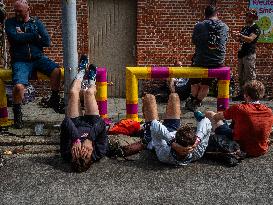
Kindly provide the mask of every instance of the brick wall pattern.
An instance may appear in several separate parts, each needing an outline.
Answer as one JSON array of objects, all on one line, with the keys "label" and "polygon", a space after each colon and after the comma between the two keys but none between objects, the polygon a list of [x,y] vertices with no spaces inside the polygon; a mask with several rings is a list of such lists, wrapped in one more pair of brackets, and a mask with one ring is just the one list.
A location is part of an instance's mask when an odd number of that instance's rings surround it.
[{"label": "brick wall pattern", "polygon": [[[191,60],[194,50],[191,40],[192,31],[195,23],[203,19],[203,9],[211,2],[215,3],[220,10],[220,18],[229,26],[230,30],[240,30],[244,23],[244,19],[245,13],[248,7],[248,0],[137,0],[137,64],[141,66],[149,66],[153,65],[162,66],[172,65],[175,59],[180,59],[186,67],[191,64]],[[61,16],[61,1],[49,0],[42,1],[40,0],[29,0],[31,8],[31,14],[40,18],[45,24],[51,37],[52,41],[51,47],[45,49],[45,53],[61,65],[62,65],[62,39]],[[272,70],[273,64],[273,44],[267,44],[259,43],[257,51],[257,78],[265,83],[267,90],[267,94],[272,95],[272,82],[273,74]],[[88,0],[77,0],[78,45],[78,53],[88,53]],[[232,68],[232,72],[237,80],[237,52],[239,44],[229,37],[227,49],[226,64]],[[13,16],[12,5],[13,0],[8,0],[3,2],[7,5],[8,16]]]}]

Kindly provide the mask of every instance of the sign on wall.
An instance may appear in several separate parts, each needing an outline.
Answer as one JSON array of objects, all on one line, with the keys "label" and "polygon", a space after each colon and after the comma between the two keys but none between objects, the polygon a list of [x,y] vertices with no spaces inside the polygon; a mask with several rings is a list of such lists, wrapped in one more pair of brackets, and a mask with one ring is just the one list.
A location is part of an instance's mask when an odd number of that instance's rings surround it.
[{"label": "sign on wall", "polygon": [[273,43],[273,0],[250,0],[249,8],[251,8],[256,9],[259,17],[258,21],[256,22],[258,26],[259,26],[261,30],[261,34],[259,38],[258,42],[265,43]]}]

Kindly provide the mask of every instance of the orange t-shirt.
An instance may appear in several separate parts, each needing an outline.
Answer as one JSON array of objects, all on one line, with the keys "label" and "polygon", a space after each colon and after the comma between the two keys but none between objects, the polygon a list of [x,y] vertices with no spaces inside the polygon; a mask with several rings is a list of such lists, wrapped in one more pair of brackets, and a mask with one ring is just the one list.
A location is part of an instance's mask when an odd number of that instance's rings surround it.
[{"label": "orange t-shirt", "polygon": [[224,115],[225,119],[232,119],[234,122],[233,139],[238,142],[242,150],[250,156],[259,156],[267,152],[269,145],[269,137],[272,129],[273,121],[273,117],[272,110],[266,106],[262,104],[251,104],[246,103],[244,104],[240,104],[234,105],[229,108],[225,111],[224,110]]}]

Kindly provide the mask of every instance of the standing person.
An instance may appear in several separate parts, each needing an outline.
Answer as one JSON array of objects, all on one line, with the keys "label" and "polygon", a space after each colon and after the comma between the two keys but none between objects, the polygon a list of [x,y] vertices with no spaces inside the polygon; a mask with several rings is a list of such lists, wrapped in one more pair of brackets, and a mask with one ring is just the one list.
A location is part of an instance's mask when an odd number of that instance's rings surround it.
[{"label": "standing person", "polygon": [[[195,53],[193,59],[193,67],[206,67],[210,69],[221,67],[224,65],[225,56],[226,52],[226,45],[228,37],[228,26],[218,18],[218,11],[214,6],[210,5],[205,8],[205,20],[196,24],[194,28],[192,37],[192,41],[195,46]],[[191,87],[191,96],[187,100],[185,106],[187,110],[194,111],[198,108],[196,107],[201,105],[202,101],[207,95],[209,91],[209,87],[211,84],[213,79],[190,79]]]},{"label": "standing person", "polygon": [[214,122],[218,122],[225,119],[228,120],[232,120],[233,124],[233,129],[226,127],[222,127],[223,134],[235,141],[240,145],[241,150],[245,152],[248,156],[252,157],[256,157],[264,154],[268,151],[269,147],[269,139],[273,124],[273,117],[272,110],[266,106],[260,103],[259,101],[263,96],[265,91],[264,86],[260,81],[254,80],[246,83],[243,88],[245,103],[236,104],[232,106],[223,112],[214,113],[210,111],[206,113],[206,117],[213,119]]},{"label": "standing person", "polygon": [[238,52],[238,60],[239,66],[238,64],[239,85],[240,89],[239,94],[238,96],[233,99],[235,100],[243,100],[243,95],[242,88],[245,83],[251,80],[255,80],[256,78],[256,72],[255,68],[256,58],[256,44],[260,34],[261,34],[261,30],[255,22],[258,18],[257,11],[254,9],[249,9],[249,10],[246,14],[246,25],[242,28],[241,32],[236,31],[232,32],[232,35],[240,42],[241,46]]},{"label": "standing person", "polygon": [[24,96],[24,87],[29,84],[29,79],[33,71],[38,70],[47,75],[50,79],[52,93],[49,102],[49,106],[53,108],[56,112],[60,111],[59,107],[60,99],[59,91],[60,87],[60,80],[61,72],[58,64],[57,64],[44,55],[43,51],[43,47],[50,47],[50,37],[43,23],[36,17],[30,16],[30,9],[27,0],[16,0],[14,4],[15,17],[7,19],[5,23],[5,29],[10,46],[10,51],[12,71],[12,80],[14,85],[13,94],[13,101],[14,123],[16,128],[22,128],[23,124],[21,107]]},{"label": "standing person", "polygon": [[159,122],[157,107],[155,96],[150,94],[146,94],[143,99],[143,113],[145,120],[145,124],[144,139],[148,144],[147,148],[155,150],[158,160],[164,163],[174,165],[185,165],[196,160],[200,159],[203,155],[207,147],[210,134],[211,126],[209,119],[205,118],[198,122],[196,132],[187,126],[180,126],[180,117],[181,113],[179,96],[175,93],[171,93],[169,97],[164,120],[163,123]]},{"label": "standing person", "polygon": [[[180,99],[180,100],[184,100],[188,98],[190,94],[191,88],[190,89],[189,79],[187,78],[171,78],[169,82],[169,88],[171,93],[177,93],[179,95]],[[174,65],[175,66],[180,67],[182,66],[182,62],[178,60],[177,60]]]},{"label": "standing person", "polygon": [[[79,66],[79,71],[71,87],[67,111],[67,115],[61,124],[60,145],[60,150],[62,158],[66,161],[72,162],[71,163],[73,171],[78,172],[82,172],[88,170],[92,163],[99,160],[104,157],[108,149],[108,139],[106,133],[106,126],[103,120],[99,115],[98,107],[95,96],[96,92],[95,80],[96,72],[96,67],[92,65],[89,66],[89,70],[85,75],[85,66]],[[83,116],[81,108],[80,97],[83,93],[84,101],[84,108],[85,112]],[[87,80],[89,84],[86,83]]]}]

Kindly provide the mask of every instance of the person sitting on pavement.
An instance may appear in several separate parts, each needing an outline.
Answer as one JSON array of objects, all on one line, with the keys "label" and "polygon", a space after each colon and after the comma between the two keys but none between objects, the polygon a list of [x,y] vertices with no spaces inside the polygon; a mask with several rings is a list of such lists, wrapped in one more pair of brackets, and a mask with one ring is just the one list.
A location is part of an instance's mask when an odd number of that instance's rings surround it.
[{"label": "person sitting on pavement", "polygon": [[[261,82],[256,80],[253,80],[246,83],[243,88],[245,103],[236,104],[232,106],[223,112],[213,113],[215,112],[210,111],[206,113],[206,117],[210,118],[214,124],[217,123],[218,134],[224,135],[230,138],[235,141],[239,144],[241,150],[246,153],[250,157],[257,157],[264,154],[268,151],[269,147],[269,139],[273,124],[273,117],[272,110],[265,105],[261,104],[259,101],[264,95],[265,90],[264,86]],[[232,120],[232,124],[233,128],[231,128],[221,122],[224,119],[228,120]]]},{"label": "person sitting on pavement", "polygon": [[[169,85],[170,93],[177,93],[179,95],[180,99],[180,100],[184,100],[188,98],[190,96],[191,88],[188,78],[171,78],[168,84]],[[177,60],[174,65],[178,67],[180,67],[182,66],[182,62],[178,60]]]},{"label": "person sitting on pavement", "polygon": [[59,93],[60,85],[61,71],[58,64],[57,64],[44,55],[43,47],[50,47],[50,37],[42,21],[35,17],[30,16],[30,9],[27,0],[16,0],[14,4],[15,17],[10,18],[5,21],[5,29],[10,47],[10,52],[12,71],[12,80],[14,85],[13,92],[13,102],[14,124],[15,128],[21,129],[23,126],[23,115],[21,109],[25,86],[29,85],[29,79],[33,72],[33,71],[38,70],[50,77],[51,87],[52,92],[49,103],[52,108],[57,112],[62,112],[60,109],[60,97]]},{"label": "person sitting on pavement", "polygon": [[[67,115],[61,124],[60,145],[60,150],[62,158],[66,161],[72,161],[72,169],[76,172],[82,172],[88,170],[92,163],[99,160],[104,157],[108,150],[108,138],[106,132],[106,126],[103,120],[99,115],[99,109],[95,98],[96,90],[95,82],[96,68],[93,64],[89,66],[89,70],[85,71],[86,66],[81,63],[79,67],[79,71],[71,87],[67,111]],[[84,100],[84,116],[82,113],[80,99],[80,94],[83,94]],[[86,59],[82,59],[83,64],[87,63]]]},{"label": "person sitting on pavement", "polygon": [[[143,99],[143,113],[145,121],[144,130],[144,140],[148,143],[147,148],[155,150],[158,160],[162,162],[167,164],[178,165],[185,165],[193,161],[200,159],[203,155],[207,147],[210,134],[210,130],[211,126],[209,120],[210,119],[205,118],[198,123],[196,132],[186,126],[180,127],[180,117],[181,113],[180,104],[180,99],[177,93],[171,93],[168,100],[165,117],[165,118],[162,124],[159,120],[155,96],[150,94],[146,94]],[[194,141],[194,143],[187,142],[187,143],[184,142],[188,137],[192,139],[189,141]],[[178,138],[183,138],[182,142]]]}]

